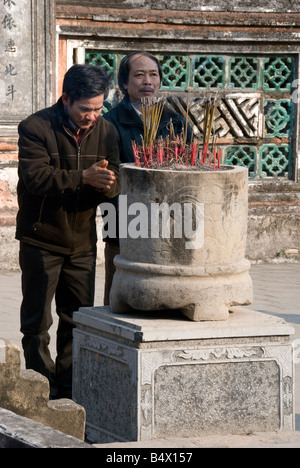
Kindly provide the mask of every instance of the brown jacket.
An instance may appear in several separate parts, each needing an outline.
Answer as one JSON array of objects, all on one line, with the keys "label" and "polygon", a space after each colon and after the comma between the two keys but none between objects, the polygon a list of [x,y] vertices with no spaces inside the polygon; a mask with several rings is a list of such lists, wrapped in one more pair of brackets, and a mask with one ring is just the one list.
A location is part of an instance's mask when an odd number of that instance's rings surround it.
[{"label": "brown jacket", "polygon": [[[18,197],[19,209],[17,217],[16,238],[36,246],[64,254],[70,254],[89,249],[97,244],[96,222],[96,210],[99,203],[106,201],[119,193],[119,179],[118,172],[119,162],[118,133],[112,124],[100,117],[99,122],[89,130],[78,145],[71,131],[68,127],[63,105],[61,99],[53,106],[36,113],[19,123],[19,168]],[[82,186],[82,171],[101,159],[106,159],[109,163],[108,168],[116,174],[116,181],[109,190],[101,191],[89,186]]]}]

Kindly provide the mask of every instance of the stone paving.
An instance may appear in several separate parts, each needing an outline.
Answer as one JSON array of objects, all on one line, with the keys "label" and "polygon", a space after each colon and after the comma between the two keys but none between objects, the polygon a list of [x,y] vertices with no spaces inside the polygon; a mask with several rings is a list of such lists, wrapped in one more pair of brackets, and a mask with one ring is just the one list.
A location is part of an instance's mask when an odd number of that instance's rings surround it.
[{"label": "stone paving", "polygon": [[[104,447],[192,447],[248,447],[261,446],[300,447],[300,263],[279,261],[274,263],[264,263],[252,265],[251,271],[254,287],[254,301],[250,308],[254,310],[276,315],[282,318],[294,327],[295,331],[294,337],[296,362],[295,367],[295,396],[296,402],[295,409],[296,431],[292,434],[262,434],[247,436],[210,437],[198,439],[158,441],[151,441],[142,444],[137,442],[126,444],[112,444],[100,445]],[[0,316],[0,337],[10,340],[21,348],[21,334],[19,330],[19,310],[21,298],[21,287],[20,272],[0,271],[0,295],[1,299]],[[104,286],[104,270],[103,266],[98,266],[97,272],[95,305],[101,306]],[[50,331],[51,339],[51,351],[55,357],[55,334],[57,322],[57,314],[53,313],[54,323]]]}]

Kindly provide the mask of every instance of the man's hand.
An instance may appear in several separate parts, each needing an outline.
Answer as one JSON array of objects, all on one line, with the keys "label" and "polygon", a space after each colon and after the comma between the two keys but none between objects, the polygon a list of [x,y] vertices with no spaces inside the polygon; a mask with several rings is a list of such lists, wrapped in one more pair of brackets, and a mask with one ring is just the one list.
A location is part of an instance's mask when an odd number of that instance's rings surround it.
[{"label": "man's hand", "polygon": [[102,161],[94,163],[92,166],[82,172],[82,180],[83,184],[87,184],[99,189],[109,189],[115,181],[115,177],[114,172],[107,169],[108,161],[102,159]]}]

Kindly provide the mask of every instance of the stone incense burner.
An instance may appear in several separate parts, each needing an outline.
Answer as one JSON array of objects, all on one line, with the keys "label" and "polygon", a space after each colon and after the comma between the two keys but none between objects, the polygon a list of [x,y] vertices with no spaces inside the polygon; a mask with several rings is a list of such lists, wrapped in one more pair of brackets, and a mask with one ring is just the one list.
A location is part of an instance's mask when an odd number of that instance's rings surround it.
[{"label": "stone incense burner", "polygon": [[120,255],[115,258],[116,272],[114,276],[110,299],[111,310],[115,313],[127,313],[134,310],[143,311],[178,309],[192,321],[213,320],[227,320],[231,306],[251,304],[253,295],[252,281],[249,273],[250,263],[245,257],[247,229],[248,195],[248,168],[233,166],[223,166],[217,171],[190,169],[175,170],[153,169],[137,167],[133,164],[123,164],[120,171],[121,181],[120,212]]}]

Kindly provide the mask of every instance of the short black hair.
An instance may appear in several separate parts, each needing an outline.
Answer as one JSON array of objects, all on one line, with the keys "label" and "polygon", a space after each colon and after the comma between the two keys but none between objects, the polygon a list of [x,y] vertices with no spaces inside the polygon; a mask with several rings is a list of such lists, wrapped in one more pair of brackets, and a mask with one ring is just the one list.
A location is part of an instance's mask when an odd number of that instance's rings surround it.
[{"label": "short black hair", "polygon": [[158,60],[155,56],[150,53],[143,51],[134,51],[124,57],[123,58],[121,62],[119,67],[118,78],[118,83],[119,87],[123,94],[127,94],[127,90],[124,88],[124,84],[127,84],[129,79],[130,65],[130,61],[133,56],[138,55],[146,56],[155,62],[158,68],[159,75],[160,77],[160,81],[162,81],[162,68]]},{"label": "short black hair", "polygon": [[73,104],[74,102],[83,98],[92,98],[103,94],[105,99],[107,98],[109,90],[109,78],[105,71],[101,67],[88,64],[76,64],[69,69],[65,75],[63,83],[63,93],[66,93],[70,99],[70,103]]}]

